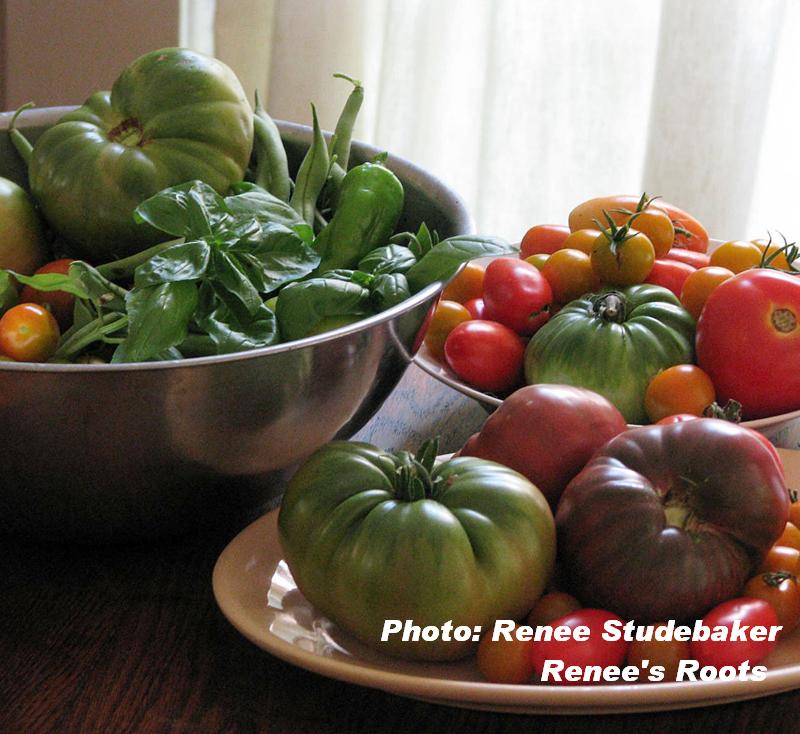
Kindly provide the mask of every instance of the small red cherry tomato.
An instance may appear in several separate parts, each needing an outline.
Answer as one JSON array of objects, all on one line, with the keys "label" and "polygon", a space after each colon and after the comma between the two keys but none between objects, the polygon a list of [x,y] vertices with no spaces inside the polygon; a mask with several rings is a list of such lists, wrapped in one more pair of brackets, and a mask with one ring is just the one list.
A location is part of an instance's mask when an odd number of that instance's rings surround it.
[{"label": "small red cherry tomato", "polygon": [[672,247],[662,258],[686,263],[697,269],[710,266],[710,256],[704,252],[700,252],[680,247]]},{"label": "small red cherry tomato", "polygon": [[711,629],[722,627],[732,628],[735,621],[750,627],[756,626],[765,627],[768,631],[765,640],[753,640],[749,634],[742,640],[692,640],[690,644],[692,654],[701,664],[720,668],[726,666],[737,666],[746,661],[753,665],[763,661],[777,643],[777,639],[769,640],[771,628],[780,626],[779,618],[769,603],[762,599],[742,597],[722,603],[714,608],[704,616],[702,621],[704,626]]},{"label": "small red cherry tomato", "polygon": [[469,320],[458,324],[450,333],[445,342],[444,351],[447,363],[460,379],[478,389],[495,392],[510,390],[522,381],[524,350],[523,342],[515,332],[500,323],[484,320]]},{"label": "small red cherry tomato", "polygon": [[463,304],[473,319],[483,319],[485,316],[485,304],[483,298],[473,298]]},{"label": "small red cherry tomato", "polygon": [[58,324],[52,314],[42,305],[30,303],[22,303],[8,310],[0,319],[0,353],[16,361],[29,362],[44,362],[51,358],[57,349],[60,336]]},{"label": "small red cherry tomato", "polygon": [[520,257],[524,259],[532,255],[542,253],[550,254],[562,248],[564,242],[570,234],[570,227],[562,225],[543,224],[535,226],[529,229],[523,237],[520,246]]},{"label": "small red cherry tomato", "polygon": [[[20,303],[36,303],[44,306],[50,310],[58,323],[61,330],[65,331],[73,322],[74,296],[64,291],[41,291],[26,285],[21,289],[20,298]],[[60,259],[45,264],[35,271],[35,275],[54,273],[67,275],[73,259]]]},{"label": "small red cherry tomato", "polygon": [[500,257],[491,261],[486,269],[483,296],[486,318],[503,324],[519,334],[526,335],[532,334],[549,319],[553,295],[551,287],[545,277],[536,267],[525,261],[509,257]]}]

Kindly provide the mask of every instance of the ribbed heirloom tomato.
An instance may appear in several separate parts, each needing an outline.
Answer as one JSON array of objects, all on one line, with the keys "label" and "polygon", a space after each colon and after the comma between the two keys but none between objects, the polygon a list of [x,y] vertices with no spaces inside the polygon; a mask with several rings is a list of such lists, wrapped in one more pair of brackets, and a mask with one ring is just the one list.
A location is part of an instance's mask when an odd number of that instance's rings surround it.
[{"label": "ribbed heirloom tomato", "polygon": [[780,414],[800,408],[800,280],[787,274],[767,269],[756,269],[741,273],[721,283],[708,297],[698,321],[696,343],[698,364],[713,380],[719,401],[734,399],[742,404],[744,417],[750,419]]}]

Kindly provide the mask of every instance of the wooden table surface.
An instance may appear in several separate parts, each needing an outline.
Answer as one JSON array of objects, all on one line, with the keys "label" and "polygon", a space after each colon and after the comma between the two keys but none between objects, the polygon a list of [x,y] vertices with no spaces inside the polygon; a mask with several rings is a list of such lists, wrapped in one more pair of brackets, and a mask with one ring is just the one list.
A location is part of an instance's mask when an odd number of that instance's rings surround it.
[{"label": "wooden table surface", "polygon": [[[0,734],[162,732],[269,732],[273,734],[347,734],[464,732],[482,734],[546,732],[642,732],[719,731],[775,734],[800,730],[800,691],[736,704],[664,713],[606,716],[528,716],[487,713],[418,702],[328,679],[294,667],[262,651],[241,637],[221,615],[211,594],[211,571],[220,552],[248,520],[243,518],[209,532],[145,544],[108,547],[50,546],[0,540]],[[412,367],[386,405],[360,435],[392,448],[414,445],[427,433],[442,433],[445,449],[452,449],[483,421],[481,408]],[[406,430],[411,417],[416,432]]]}]

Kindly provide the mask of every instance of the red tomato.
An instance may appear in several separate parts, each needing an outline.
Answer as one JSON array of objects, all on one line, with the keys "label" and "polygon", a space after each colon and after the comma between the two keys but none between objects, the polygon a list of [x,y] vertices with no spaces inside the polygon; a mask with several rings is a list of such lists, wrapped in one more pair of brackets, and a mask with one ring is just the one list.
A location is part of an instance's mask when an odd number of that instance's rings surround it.
[{"label": "red tomato", "polygon": [[550,254],[562,248],[564,242],[570,233],[570,227],[562,225],[554,225],[546,224],[544,225],[537,225],[528,230],[522,239],[520,246],[520,257],[523,259],[535,254],[544,253]]},{"label": "red tomato", "polygon": [[485,273],[483,298],[486,318],[505,325],[519,334],[531,335],[549,319],[553,295],[551,287],[541,272],[533,265],[517,258],[500,257],[490,261]]},{"label": "red tomato", "polygon": [[682,262],[692,266],[697,269],[710,266],[710,256],[702,252],[695,251],[680,247],[674,247],[663,256],[666,259]]},{"label": "red tomato", "polygon": [[800,408],[800,280],[782,272],[764,269],[754,269],[739,274],[721,283],[710,294],[698,319],[696,341],[698,365],[710,375],[717,390],[718,399],[723,402],[732,399],[741,402],[746,420],[780,414]]},{"label": "red tomato", "polygon": [[493,640],[491,630],[482,635],[477,652],[477,662],[479,670],[486,680],[493,683],[522,684],[530,681],[533,671],[533,666],[530,652],[532,644],[530,640],[519,640],[515,637],[510,641],[504,638]]},{"label": "red tomato", "polygon": [[[61,330],[65,331],[73,322],[74,296],[63,291],[44,292],[27,285],[22,288],[20,295],[20,302],[36,303],[44,306],[50,310],[58,323]],[[70,264],[75,261],[69,259],[59,259],[46,264],[35,271],[35,275],[51,273],[67,274]]]},{"label": "red tomato", "polygon": [[39,304],[21,303],[5,312],[0,320],[0,353],[16,361],[29,362],[44,362],[50,359],[57,349],[60,333],[56,320],[48,310]]},{"label": "red tomato", "polygon": [[[770,641],[740,640],[731,641],[710,640],[692,640],[690,644],[692,655],[704,666],[708,665],[718,668],[726,666],[736,666],[748,660],[751,666],[763,661],[777,643],[777,640]],[[779,618],[769,603],[762,599],[743,597],[727,601],[715,607],[703,617],[703,625],[712,629],[719,626],[731,628],[736,619],[742,625],[772,627],[780,626]]]},{"label": "red tomato", "polygon": [[604,624],[613,620],[623,626],[624,621],[615,614],[599,609],[582,609],[566,615],[551,622],[549,627],[566,627],[574,631],[578,627],[586,627],[589,631],[587,640],[581,641],[571,639],[563,641],[555,640],[534,642],[530,652],[534,670],[541,678],[546,661],[563,661],[564,669],[561,674],[562,681],[550,679],[546,682],[564,685],[587,685],[583,680],[572,681],[564,680],[566,669],[571,666],[599,666],[604,667],[621,666],[624,662],[629,644],[621,639],[615,642],[603,640]]},{"label": "red tomato", "polygon": [[709,238],[708,234],[703,226],[695,217],[671,204],[659,199],[652,204],[667,213],[672,221],[675,229],[675,236],[674,247],[684,248],[704,254],[708,250]]},{"label": "red tomato", "polygon": [[666,288],[672,292],[676,297],[680,298],[681,293],[684,283],[690,274],[695,271],[695,268],[683,262],[667,259],[656,259],[650,272],[644,282],[661,286]]},{"label": "red tomato", "polygon": [[469,384],[481,390],[496,392],[510,390],[522,381],[524,346],[522,341],[516,333],[502,324],[485,320],[469,320],[458,324],[450,333],[445,342],[444,351],[447,363],[457,376]]},{"label": "red tomato", "polygon": [[474,298],[467,301],[463,304],[470,314],[473,319],[483,319],[485,316],[485,304],[483,298]]}]

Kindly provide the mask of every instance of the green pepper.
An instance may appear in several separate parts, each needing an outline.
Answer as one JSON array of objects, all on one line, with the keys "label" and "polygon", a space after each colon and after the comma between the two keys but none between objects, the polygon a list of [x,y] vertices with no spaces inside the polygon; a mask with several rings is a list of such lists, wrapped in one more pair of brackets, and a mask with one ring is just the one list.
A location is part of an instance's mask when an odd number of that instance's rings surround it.
[{"label": "green pepper", "polygon": [[378,246],[387,244],[396,226],[403,209],[404,193],[402,185],[395,175],[380,162],[368,162],[352,168],[342,180],[338,206],[332,219],[320,232],[314,244],[322,259],[317,272],[322,273],[335,269],[355,267],[364,256]]}]

